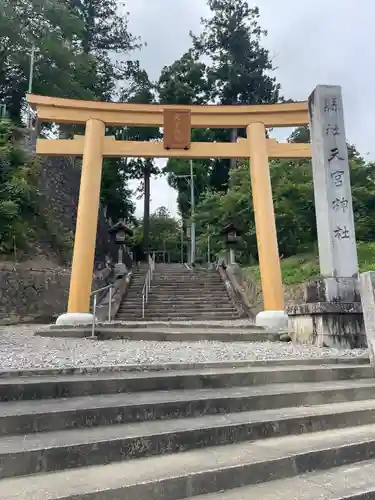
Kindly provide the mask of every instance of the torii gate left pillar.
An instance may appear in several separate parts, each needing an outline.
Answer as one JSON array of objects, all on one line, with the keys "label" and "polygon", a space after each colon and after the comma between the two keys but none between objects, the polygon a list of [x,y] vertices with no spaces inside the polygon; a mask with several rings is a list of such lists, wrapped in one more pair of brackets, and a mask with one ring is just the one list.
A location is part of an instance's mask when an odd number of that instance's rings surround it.
[{"label": "torii gate left pillar", "polygon": [[60,316],[57,321],[58,325],[90,323],[94,317],[89,313],[95,250],[99,207],[103,157],[103,147],[105,135],[105,125],[102,121],[95,119],[88,119],[86,125],[78,207],[70,286],[68,308],[68,312]]}]

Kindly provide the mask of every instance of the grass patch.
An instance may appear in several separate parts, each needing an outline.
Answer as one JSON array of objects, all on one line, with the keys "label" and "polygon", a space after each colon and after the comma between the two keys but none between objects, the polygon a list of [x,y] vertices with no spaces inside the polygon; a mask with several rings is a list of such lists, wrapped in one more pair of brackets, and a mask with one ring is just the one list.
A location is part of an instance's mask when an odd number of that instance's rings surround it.
[{"label": "grass patch", "polygon": [[[302,283],[316,279],[320,276],[319,260],[316,254],[311,252],[297,255],[281,260],[281,267],[284,284],[289,285]],[[358,242],[357,247],[360,273],[368,270],[375,271],[375,242],[368,243]],[[251,279],[258,281],[260,280],[259,265],[255,265],[246,268],[246,272]]]}]

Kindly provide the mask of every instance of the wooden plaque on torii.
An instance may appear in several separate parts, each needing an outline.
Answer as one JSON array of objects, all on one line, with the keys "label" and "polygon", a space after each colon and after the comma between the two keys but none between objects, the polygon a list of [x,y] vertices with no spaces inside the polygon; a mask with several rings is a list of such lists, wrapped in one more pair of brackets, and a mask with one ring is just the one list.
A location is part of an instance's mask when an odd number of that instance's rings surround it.
[{"label": "wooden plaque on torii", "polygon": [[187,150],[190,149],[191,143],[191,111],[188,109],[164,109],[164,148],[168,150],[173,149]]}]

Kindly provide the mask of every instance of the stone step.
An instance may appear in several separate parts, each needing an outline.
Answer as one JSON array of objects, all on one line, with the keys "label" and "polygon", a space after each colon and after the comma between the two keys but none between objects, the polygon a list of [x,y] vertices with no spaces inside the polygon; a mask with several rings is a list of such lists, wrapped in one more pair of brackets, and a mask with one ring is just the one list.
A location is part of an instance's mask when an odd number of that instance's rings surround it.
[{"label": "stone step", "polygon": [[209,293],[206,293],[198,295],[186,294],[182,293],[173,295],[158,294],[156,290],[151,289],[149,296],[149,301],[159,300],[165,303],[173,303],[177,302],[184,303],[184,302],[188,303],[201,302],[203,298],[205,302],[206,301],[210,301],[215,303],[218,301],[228,302],[230,300],[228,295],[225,292],[221,293],[217,293],[213,295]]},{"label": "stone step", "polygon": [[[147,307],[158,306],[162,306],[167,308],[174,307],[183,307],[181,306],[189,307],[202,306],[202,302],[204,306],[219,307],[232,306],[231,301],[227,298],[221,298],[216,300],[211,298],[197,299],[187,299],[183,297],[178,298],[174,299],[172,298],[164,299],[156,297],[150,296],[147,303]],[[133,307],[138,307],[143,302],[139,296],[135,298],[126,298],[121,306],[122,309],[130,309]]]},{"label": "stone step", "polygon": [[[191,285],[186,285],[181,284],[181,285],[177,282],[168,286],[162,285],[152,282],[151,285],[151,290],[156,291],[171,292],[180,290],[185,292],[190,291],[200,291],[206,293],[209,291],[218,292],[226,292],[225,288],[221,286],[213,286],[195,285],[189,286]],[[141,290],[143,288],[143,284],[138,286]],[[132,288],[132,286],[129,287]]]},{"label": "stone step", "polygon": [[[239,443],[157,456],[103,465],[9,479],[5,479],[0,482],[0,499],[5,500],[40,500],[45,499],[54,500],[93,499],[108,500],[116,498],[126,498],[126,500],[174,500],[193,497],[197,495],[213,493],[272,480],[297,476],[317,469],[321,471],[370,459],[375,453],[375,424],[327,430],[308,434],[268,438],[260,441],[246,441]],[[40,470],[48,460],[47,452],[40,464]],[[96,457],[95,447],[88,453]],[[19,463],[13,462],[14,467],[20,468]]]},{"label": "stone step", "polygon": [[[267,331],[269,330],[250,322],[250,319],[237,319],[224,322],[217,320],[207,320],[171,321],[166,322],[162,320],[154,322],[132,321],[124,323],[116,321],[108,324],[104,324],[100,325],[100,328],[110,328],[118,326],[123,326],[134,329],[139,328],[143,329],[148,328],[152,329],[157,328],[163,329],[163,331],[174,330],[180,331],[186,329],[198,329],[223,330],[231,329],[234,332],[238,330],[244,330]],[[341,360],[350,360],[354,359],[359,360],[360,364],[364,363],[360,360],[366,360],[367,364],[369,362],[369,358],[347,358],[339,358],[341,364]],[[57,325],[53,325],[47,328],[54,329],[59,328]],[[253,365],[253,361],[248,361],[247,365]],[[267,364],[272,362],[272,360],[266,360]],[[296,359],[291,361],[298,363],[298,360]],[[304,364],[304,360],[302,358],[302,364]]]},{"label": "stone step", "polygon": [[[254,342],[275,341],[279,341],[279,334],[269,330],[263,330],[259,328],[232,327],[224,328],[212,328],[208,327],[198,328],[191,326],[191,328],[170,328],[162,326],[140,328],[140,324],[137,328],[120,324],[111,326],[107,325],[100,325],[96,327],[95,332],[96,339],[101,340],[115,340],[119,339],[137,341],[155,341],[162,342],[166,341],[189,342],[209,341],[224,342]],[[59,328],[47,329],[38,333],[39,336],[61,338],[91,337],[92,332],[90,327],[69,328],[63,327],[57,327]]]},{"label": "stone step", "polygon": [[375,500],[375,459],[360,462],[317,472],[313,472],[284,479],[274,480],[264,483],[211,494],[198,496],[195,500],[291,500],[291,498],[307,500]]},{"label": "stone step", "polygon": [[[139,328],[135,329],[128,327],[104,328],[98,327],[95,332],[99,340],[113,340],[120,339],[127,340],[169,342],[173,341],[182,342],[217,341],[218,342],[254,342],[275,341],[279,341],[279,336],[276,332],[260,330],[240,328],[214,329],[207,327],[203,329],[195,328],[174,329],[170,328],[147,328],[143,329]],[[87,336],[91,336],[91,331],[87,329]]]},{"label": "stone step", "polygon": [[177,280],[172,280],[168,282],[153,281],[151,287],[158,289],[160,288],[169,290],[178,288],[189,289],[198,289],[198,290],[202,288],[207,289],[216,289],[218,290],[225,289],[223,284],[221,283],[195,282],[197,281],[185,282]]},{"label": "stone step", "polygon": [[[163,316],[166,315],[176,315],[182,314],[182,316],[186,316],[186,315],[192,319],[198,314],[208,314],[209,316],[213,316],[219,313],[231,314],[237,311],[233,306],[227,304],[227,307],[210,306],[197,305],[176,307],[167,307],[163,305],[153,304],[154,305],[145,304],[145,313],[157,313]],[[132,314],[138,312],[124,304],[124,306],[119,309],[118,313]],[[140,313],[142,304],[137,304],[136,308]]]},{"label": "stone step", "polygon": [[280,366],[255,366],[236,368],[217,368],[190,370],[178,370],[170,372],[152,372],[110,373],[46,376],[15,377],[0,379],[0,401],[26,400],[75,397],[86,395],[108,394],[164,390],[195,389],[217,389],[226,387],[255,386],[277,383],[314,382],[329,382],[333,381],[369,378],[373,379],[373,368],[368,364],[358,365],[338,364],[323,366],[302,365]]},{"label": "stone step", "polygon": [[206,286],[216,288],[221,288],[225,287],[224,283],[220,280],[216,281],[217,280],[184,280],[176,278],[165,280],[153,279],[151,283],[153,286],[166,287],[172,287],[176,285],[176,284],[180,284],[184,287],[195,286]]},{"label": "stone step", "polygon": [[[175,305],[180,306],[192,306],[196,305],[205,306],[214,306],[218,304],[223,305],[231,305],[230,299],[224,297],[216,299],[211,298],[191,298],[188,300],[184,297],[173,298],[171,297],[167,299],[159,297],[156,297],[150,294],[147,304],[148,306],[155,305],[159,305],[165,307],[171,307]],[[137,300],[130,301],[125,299],[123,302],[124,306],[127,303],[136,304]]]},{"label": "stone step", "polygon": [[192,313],[192,311],[185,313],[171,312],[167,314],[166,312],[146,312],[143,319],[140,308],[138,311],[133,312],[120,313],[116,316],[116,320],[121,321],[140,320],[142,319],[146,321],[160,321],[158,320],[171,321],[178,320],[183,321],[187,321],[191,319],[200,320],[219,319],[224,321],[238,319],[239,315],[235,311],[228,313],[214,312],[210,313],[206,312],[200,312]]},{"label": "stone step", "polygon": [[[23,379],[30,376],[47,376],[83,374],[140,372],[147,373],[176,371],[181,370],[200,370],[213,368],[218,369],[252,367],[299,366],[301,365],[310,366],[355,365],[370,365],[370,360],[368,356],[365,355],[361,356],[355,356],[298,358],[288,358],[237,360],[196,362],[192,363],[186,362],[176,362],[141,364],[128,364],[90,365],[62,367],[29,368],[21,369],[0,369],[0,379],[6,379],[20,377]],[[134,328],[142,328],[153,327],[156,325],[162,325],[173,328],[173,325],[177,325],[190,328],[192,326],[186,322],[157,323],[151,322],[128,322]],[[211,325],[215,328],[222,328],[221,322]],[[254,325],[249,325],[245,328],[261,328]],[[58,328],[57,325],[52,325],[48,328]],[[366,383],[372,380],[363,379]],[[204,325],[207,323],[203,322],[198,324]],[[104,327],[109,325],[101,325]]]},{"label": "stone step", "polygon": [[84,428],[5,437],[0,438],[0,478],[70,469],[123,461],[215,446],[274,437],[278,436],[303,435],[310,432],[348,428],[355,426],[374,424],[373,445],[375,453],[375,401],[370,400],[304,408],[286,408],[274,410],[253,411],[221,415],[212,415],[200,417],[153,421]]},{"label": "stone step", "polygon": [[[147,303],[145,310],[148,313],[172,314],[176,313],[189,316],[199,314],[214,314],[218,312],[231,314],[237,311],[235,308],[229,304],[221,305],[216,305],[201,303],[196,304],[189,306],[184,305],[176,306],[160,303]],[[129,311],[129,308],[119,309],[125,312]]]},{"label": "stone step", "polygon": [[125,300],[127,299],[131,299],[131,298],[135,299],[138,297],[142,296],[142,288],[131,288],[127,293],[125,296]]},{"label": "stone step", "polygon": [[210,316],[206,314],[193,315],[189,314],[185,315],[181,314],[177,314],[173,315],[146,313],[144,317],[143,317],[140,309],[138,313],[121,315],[116,316],[116,321],[124,322],[139,321],[143,321],[147,322],[154,321],[167,321],[165,322],[174,321],[189,321],[193,319],[196,320],[208,321],[213,318],[222,321],[226,321],[237,320],[240,316],[235,313],[229,314],[218,314]]},{"label": "stone step", "polygon": [[185,293],[181,290],[175,294],[173,293],[169,294],[164,291],[161,293],[155,289],[151,289],[149,293],[149,301],[155,300],[165,302],[202,302],[202,300],[214,302],[219,301],[225,301],[229,303],[230,299],[226,291],[215,291],[211,293],[205,291],[201,293],[192,291],[190,290]]},{"label": "stone step", "polygon": [[287,413],[293,408],[298,407],[300,411],[311,405],[319,405],[317,408],[341,411],[345,413],[349,410],[362,412],[366,405],[375,405],[375,380],[369,379],[329,382],[322,386],[318,383],[271,384],[262,386],[213,389],[180,390],[115,394],[84,396],[60,399],[39,400],[2,403],[0,417],[0,435],[17,434],[23,435],[34,432],[56,431],[86,427],[106,426],[112,424],[120,424],[192,417],[264,410],[279,410],[285,408]]},{"label": "stone step", "polygon": [[[177,315],[181,313],[184,316],[194,317],[198,314],[208,314],[209,316],[213,316],[219,313],[231,314],[237,311],[233,306],[227,304],[225,308],[224,306],[219,307],[214,305],[210,305],[206,306],[202,304],[198,305],[174,307],[172,306],[166,306],[162,304],[145,304],[145,312],[154,314],[155,313],[162,315]],[[131,314],[135,312],[133,308],[125,307],[125,303],[124,306],[120,308],[118,312],[120,313],[122,312],[126,314],[129,313]],[[140,310],[139,304],[138,309]]]},{"label": "stone step", "polygon": [[[207,305],[201,303],[197,304],[174,306],[170,305],[166,305],[161,302],[151,304],[149,303],[145,304],[145,312],[159,312],[162,314],[169,312],[173,313],[178,312],[187,313],[190,317],[200,312],[204,313],[206,312],[210,312],[214,313],[219,312],[231,312],[236,311],[235,307],[227,303],[224,305],[209,304]],[[119,312],[134,312],[134,309],[130,307],[125,303],[119,308]],[[142,301],[140,305],[139,302],[135,307],[139,309],[142,305]]]},{"label": "stone step", "polygon": [[150,291],[150,295],[163,297],[164,296],[179,297],[177,296],[186,297],[193,297],[197,298],[208,297],[229,297],[225,289],[210,289],[201,287],[194,289],[190,288],[186,289],[177,286],[173,289],[161,288],[157,288],[152,286]]}]

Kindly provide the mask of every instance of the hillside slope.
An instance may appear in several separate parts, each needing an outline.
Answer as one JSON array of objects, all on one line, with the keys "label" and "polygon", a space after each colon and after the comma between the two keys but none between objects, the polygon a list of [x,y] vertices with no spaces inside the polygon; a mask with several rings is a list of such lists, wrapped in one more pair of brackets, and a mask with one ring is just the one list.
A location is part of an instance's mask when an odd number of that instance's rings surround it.
[{"label": "hillside slope", "polygon": [[[303,253],[281,260],[281,265],[285,294],[285,299],[286,305],[300,302],[303,297],[303,288],[304,284],[319,277],[320,273],[319,260],[317,252]],[[360,272],[371,270],[375,270],[375,243],[362,242],[358,242],[357,247]],[[249,280],[256,283],[256,294],[252,297],[252,301],[255,305],[256,309],[262,310],[262,302],[259,266],[255,265],[246,268],[246,274]]]}]

